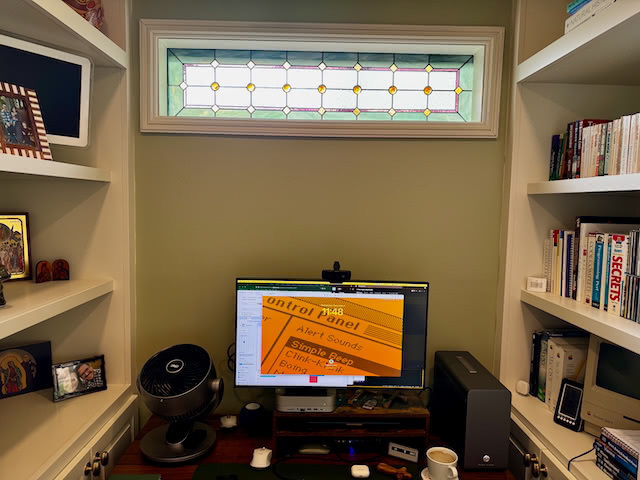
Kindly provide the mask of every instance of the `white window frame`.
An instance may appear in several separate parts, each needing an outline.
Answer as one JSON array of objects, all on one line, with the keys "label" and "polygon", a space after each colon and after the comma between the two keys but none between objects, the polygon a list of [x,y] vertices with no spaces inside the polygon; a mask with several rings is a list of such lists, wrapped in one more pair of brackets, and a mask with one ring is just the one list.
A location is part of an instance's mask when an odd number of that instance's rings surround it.
[{"label": "white window frame", "polygon": [[[504,35],[504,27],[481,27],[341,24],[250,22],[141,19],[140,27],[141,132],[326,137],[423,138],[496,138],[498,134]],[[166,52],[168,48],[223,48],[265,50],[293,50],[367,52],[382,53],[386,52],[423,53],[474,54],[474,114],[479,117],[479,121],[465,122],[337,121],[321,120],[278,120],[178,117],[166,116],[167,88]]]}]

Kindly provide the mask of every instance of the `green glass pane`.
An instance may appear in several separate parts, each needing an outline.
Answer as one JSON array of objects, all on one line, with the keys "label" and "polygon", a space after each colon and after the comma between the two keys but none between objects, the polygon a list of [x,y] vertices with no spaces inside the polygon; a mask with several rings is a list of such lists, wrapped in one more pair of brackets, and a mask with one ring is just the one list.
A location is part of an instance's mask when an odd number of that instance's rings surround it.
[{"label": "green glass pane", "polygon": [[424,69],[429,63],[429,54],[395,54],[395,63],[398,68],[419,68]]},{"label": "green glass pane", "polygon": [[428,116],[428,121],[433,122],[463,122],[464,120],[456,113],[433,113]]},{"label": "green glass pane", "polygon": [[184,108],[179,112],[177,116],[182,117],[215,117],[214,112],[209,108]]},{"label": "green glass pane", "polygon": [[220,64],[227,65],[232,65],[247,64],[251,59],[251,51],[247,50],[225,50],[218,49],[216,52],[216,59]]},{"label": "green glass pane", "polygon": [[255,64],[260,65],[282,65],[286,60],[286,52],[282,51],[251,51],[251,59]]},{"label": "green glass pane", "polygon": [[319,65],[322,61],[322,52],[288,52],[288,56],[287,60],[291,65],[306,66],[315,66]]},{"label": "green glass pane", "polygon": [[173,86],[169,86],[167,90],[168,90],[168,110],[167,112],[168,116],[176,116],[180,110],[184,107],[184,91],[179,87]]},{"label": "green glass pane", "polygon": [[281,111],[265,110],[257,110],[252,114],[252,118],[263,119],[287,119],[286,115]]},{"label": "green glass pane", "polygon": [[169,49],[169,52],[173,53],[182,63],[210,63],[214,60],[215,56],[215,50],[209,49]]},{"label": "green glass pane", "polygon": [[299,111],[295,111],[289,113],[287,118],[291,120],[320,120],[322,119],[321,115],[317,112]]},{"label": "green glass pane", "polygon": [[323,120],[355,120],[356,118],[354,114],[350,112],[326,112],[323,116]]},{"label": "green glass pane", "polygon": [[389,121],[393,118],[388,113],[382,112],[362,112],[357,118],[358,121]]},{"label": "green glass pane", "polygon": [[357,61],[357,53],[347,53],[325,52],[324,55],[324,63],[328,66],[334,66],[351,67],[355,65]]},{"label": "green glass pane", "polygon": [[458,112],[463,118],[466,122],[472,121],[472,92],[470,91],[468,92],[462,92],[459,96],[459,103]]},{"label": "green glass pane", "polygon": [[167,52],[168,86],[178,86],[184,81],[183,64],[169,49]]},{"label": "green glass pane", "polygon": [[358,62],[361,66],[366,67],[390,67],[393,63],[394,59],[392,54],[361,53],[360,53],[358,58]]},{"label": "green glass pane", "polygon": [[250,118],[251,114],[246,110],[225,110],[221,109],[216,112],[216,118]]},{"label": "green glass pane", "polygon": [[470,57],[469,55],[431,55],[430,59],[430,63],[432,67],[436,68],[457,69],[461,67]]},{"label": "green glass pane", "polygon": [[426,121],[427,117],[423,113],[419,112],[403,112],[397,113],[393,116],[393,121],[405,121],[422,122]]},{"label": "green glass pane", "polygon": [[460,72],[460,87],[464,90],[472,90],[473,86],[474,71],[473,64],[473,58],[461,67]]}]

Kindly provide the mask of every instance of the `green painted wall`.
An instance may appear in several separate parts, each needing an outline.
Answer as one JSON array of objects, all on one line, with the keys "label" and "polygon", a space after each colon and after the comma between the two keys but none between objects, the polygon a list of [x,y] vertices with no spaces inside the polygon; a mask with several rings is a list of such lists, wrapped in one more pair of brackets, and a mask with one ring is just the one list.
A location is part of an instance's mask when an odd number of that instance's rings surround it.
[{"label": "green painted wall", "polygon": [[[140,134],[135,111],[137,251],[137,368],[157,350],[176,343],[193,342],[208,348],[229,387],[234,380],[226,365],[226,350],[234,335],[234,279],[239,276],[316,277],[337,259],[359,279],[425,280],[431,282],[428,349],[430,364],[437,349],[468,349],[485,365],[491,367],[494,349],[498,266],[498,245],[508,88],[508,71],[503,77],[500,137],[496,140],[396,140],[316,139]],[[134,0],[132,20],[132,58],[138,58],[138,19],[143,18],[184,18],[233,20],[421,24],[495,25],[507,26],[506,65],[511,64],[511,0],[459,0],[455,2],[428,1],[328,0],[321,2],[246,0],[238,3],[213,0]],[[229,388],[220,411],[231,413],[255,398],[270,404],[272,392]],[[133,106],[139,103],[138,66],[133,63]]]}]

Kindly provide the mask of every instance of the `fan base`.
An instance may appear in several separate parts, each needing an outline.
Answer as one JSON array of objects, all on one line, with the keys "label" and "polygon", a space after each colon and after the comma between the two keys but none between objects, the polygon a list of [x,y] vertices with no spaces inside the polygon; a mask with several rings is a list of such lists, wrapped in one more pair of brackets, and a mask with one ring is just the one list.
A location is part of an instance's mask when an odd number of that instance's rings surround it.
[{"label": "fan base", "polygon": [[145,435],[141,441],[140,448],[143,457],[147,460],[154,463],[177,463],[188,462],[199,458],[209,453],[216,441],[216,434],[213,428],[206,424],[201,422],[195,422],[192,431],[184,442],[174,445],[167,443],[166,436],[169,426],[168,424],[157,427]]}]

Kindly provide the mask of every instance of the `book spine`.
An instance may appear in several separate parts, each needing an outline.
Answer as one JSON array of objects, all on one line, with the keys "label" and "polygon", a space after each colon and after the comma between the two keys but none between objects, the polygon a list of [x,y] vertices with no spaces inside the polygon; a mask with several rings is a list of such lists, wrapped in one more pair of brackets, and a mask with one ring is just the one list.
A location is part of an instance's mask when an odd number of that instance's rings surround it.
[{"label": "book spine", "polygon": [[604,167],[603,171],[603,175],[609,175],[610,170],[611,156],[611,142],[612,138],[613,122],[607,122],[606,132],[605,155]]},{"label": "book spine", "polygon": [[549,339],[547,346],[547,354],[546,359],[547,363],[546,370],[545,393],[545,403],[547,407],[551,409],[552,396],[552,392],[554,379],[554,369],[555,361],[556,345],[553,339]]},{"label": "book spine", "polygon": [[540,401],[545,402],[546,382],[547,359],[548,347],[548,337],[543,334],[541,340],[540,357],[538,377],[538,391],[537,396]]},{"label": "book spine", "polygon": [[594,261],[594,257],[596,237],[596,233],[590,233],[588,240],[588,251],[585,272],[584,304],[591,305],[593,283]]},{"label": "book spine", "polygon": [[598,163],[598,169],[596,175],[599,176],[603,176],[605,173],[605,163],[606,147],[607,127],[607,123],[600,125],[600,129],[599,136],[600,134],[599,142],[600,146],[599,150]]},{"label": "book spine", "polygon": [[575,242],[576,244],[575,232],[570,232],[567,268],[567,281],[568,287],[565,296],[568,298],[572,298],[573,286],[573,281],[574,277],[573,274],[573,270],[575,251]]},{"label": "book spine", "polygon": [[636,113],[633,117],[635,121],[636,128],[635,128],[632,142],[634,149],[634,153],[631,159],[631,168],[630,173],[640,173],[640,113]]},{"label": "book spine", "polygon": [[636,166],[636,158],[638,147],[638,142],[639,118],[637,114],[631,115],[630,126],[629,146],[628,155],[628,160],[627,173],[634,173]]},{"label": "book spine", "polygon": [[560,292],[558,293],[562,296],[565,296],[565,290],[567,286],[566,278],[567,264],[567,256],[568,236],[568,232],[564,231],[563,230],[562,237],[561,265]]},{"label": "book spine", "polygon": [[550,158],[549,181],[556,180],[555,175],[559,153],[560,153],[560,135],[553,135],[552,137]]},{"label": "book spine", "polygon": [[597,461],[602,465],[601,469],[617,480],[637,480],[636,477],[629,472],[622,468],[620,466],[613,458],[609,456],[605,453],[601,453],[596,455]]},{"label": "book spine", "polygon": [[627,115],[622,117],[622,134],[621,149],[620,170],[619,174],[627,174],[628,172],[629,138],[630,140],[630,128],[631,116]]},{"label": "book spine", "polygon": [[607,242],[605,246],[605,252],[603,256],[603,268],[602,272],[603,278],[603,284],[601,302],[605,311],[608,311],[609,285],[610,287],[610,272],[612,245],[612,236],[607,234]]},{"label": "book spine", "polygon": [[610,154],[609,171],[609,175],[617,175],[616,166],[618,150],[618,137],[620,121],[619,119],[615,119],[612,123],[611,145]]},{"label": "book spine", "polygon": [[593,284],[591,302],[592,307],[600,309],[601,288],[602,278],[602,259],[604,252],[604,235],[599,233],[596,237],[594,249]]},{"label": "book spine", "polygon": [[637,475],[638,470],[636,465],[636,468],[630,462],[626,460],[624,456],[619,455],[606,443],[601,439],[597,439],[594,444],[597,454],[600,454],[602,457],[607,459],[615,465],[619,465],[618,469],[619,468],[632,475]]},{"label": "book spine", "polygon": [[543,245],[543,274],[547,281],[546,287],[546,291],[549,292],[551,291],[551,261],[552,245],[553,239],[551,234],[549,238],[545,238]]},{"label": "book spine", "polygon": [[529,383],[530,389],[529,393],[533,396],[537,396],[538,390],[538,380],[539,370],[540,356],[542,333],[541,331],[534,331],[532,337],[532,347],[531,362]]},{"label": "book spine", "polygon": [[578,268],[580,260],[581,255],[580,234],[580,229],[581,221],[580,217],[576,217],[575,226],[574,252],[573,269],[573,286],[572,297],[574,300],[578,299],[578,290],[579,286],[578,277]]},{"label": "book spine", "polygon": [[638,459],[628,452],[624,450],[622,446],[618,444],[619,440],[609,432],[603,429],[600,436],[600,440],[616,454],[620,456],[624,461],[628,463],[631,471],[637,471],[639,463],[638,464]]},{"label": "book spine", "polygon": [[565,158],[562,174],[562,179],[566,179],[571,178],[572,164],[573,157],[574,151],[574,143],[575,123],[569,123],[567,127],[568,145]]},{"label": "book spine", "polygon": [[568,18],[565,22],[565,26],[564,33],[566,34],[598,13],[603,9],[614,3],[617,0],[592,0],[580,9],[573,15]]},{"label": "book spine", "polygon": [[611,251],[611,255],[609,279],[608,304],[608,308],[609,312],[619,316],[621,311],[621,300],[624,269],[626,268],[626,261],[628,246],[628,236],[624,235],[617,235],[615,234],[610,236],[612,240]]}]

